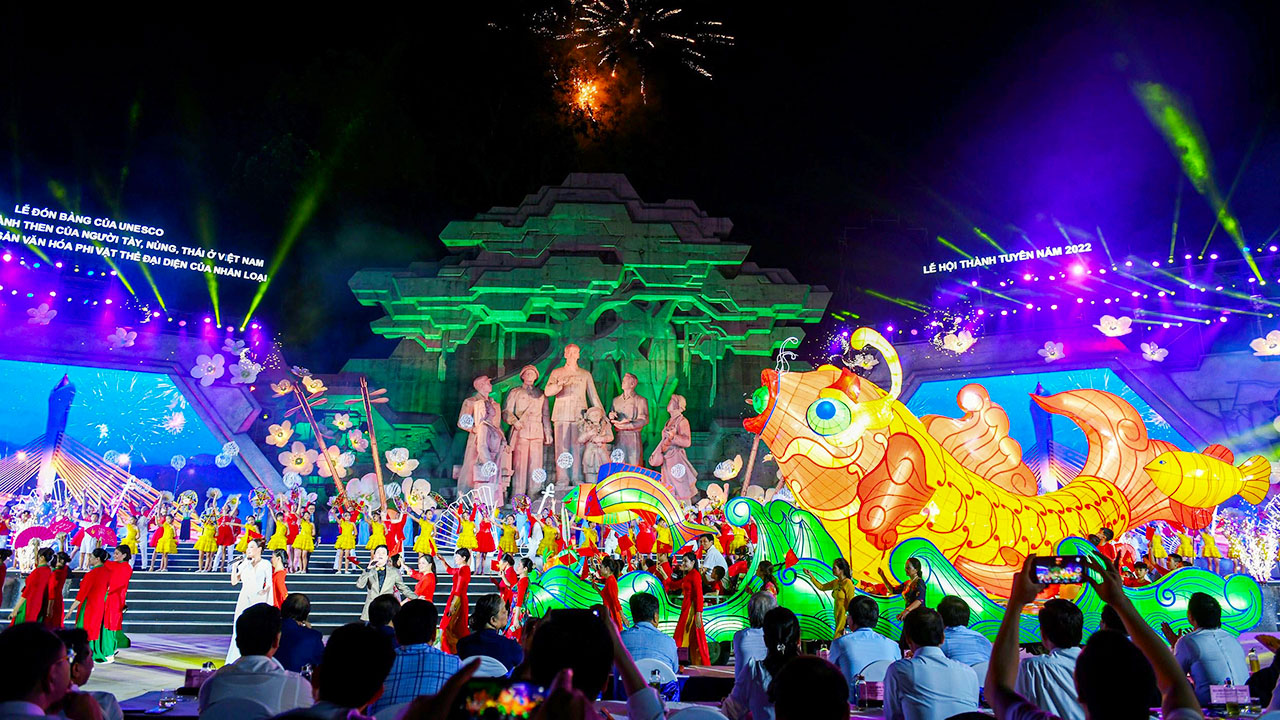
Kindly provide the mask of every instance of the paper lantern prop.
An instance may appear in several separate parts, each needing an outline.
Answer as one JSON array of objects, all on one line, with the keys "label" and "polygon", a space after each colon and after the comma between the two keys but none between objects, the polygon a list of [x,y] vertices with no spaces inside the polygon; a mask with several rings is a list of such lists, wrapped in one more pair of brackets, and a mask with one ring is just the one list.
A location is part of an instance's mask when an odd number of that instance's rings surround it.
[{"label": "paper lantern prop", "polygon": [[233,441],[229,441],[223,445],[222,454],[231,457],[239,456],[240,449],[237,443]]},{"label": "paper lantern prop", "polygon": [[530,475],[531,480],[536,484],[539,485],[543,484],[547,479],[547,474],[544,468],[535,468]]},{"label": "paper lantern prop", "polygon": [[221,468],[228,467],[233,461],[233,457],[225,454],[218,454],[214,460],[216,467]]},{"label": "paper lantern prop", "polygon": [[573,457],[571,453],[567,451],[564,451],[558,457],[556,463],[559,468],[567,470],[573,466]]},{"label": "paper lantern prop", "polygon": [[625,461],[625,452],[620,448],[616,448],[610,452],[610,461],[616,463],[621,463]]},{"label": "paper lantern prop", "polygon": [[[910,537],[931,541],[973,584],[1006,593],[1014,571],[1028,554],[1053,555],[1061,541],[1109,527],[1118,534],[1153,520],[1177,522],[1196,529],[1207,525],[1212,505],[1188,503],[1211,494],[1200,489],[1211,482],[1209,477],[1182,476],[1177,500],[1157,487],[1144,467],[1176,446],[1148,438],[1141,414],[1117,395],[1094,389],[1072,390],[1033,400],[1046,411],[1068,417],[1082,429],[1090,447],[1081,475],[1059,490],[1042,495],[1014,492],[993,477],[992,467],[1018,445],[1006,435],[1000,436],[976,411],[950,423],[955,437],[937,437],[897,399],[901,389],[901,367],[895,350],[878,332],[862,327],[850,341],[852,347],[872,346],[886,358],[893,386],[887,392],[866,379],[829,365],[804,373],[762,371],[762,384],[768,396],[759,415],[743,422],[748,431],[759,434],[777,460],[796,502],[819,517],[852,567],[854,580],[871,579],[886,565],[886,553]],[[920,513],[932,503],[937,513]]]},{"label": "paper lantern prop", "polygon": [[282,478],[284,485],[288,488],[296,488],[301,486],[303,481],[302,476],[296,472],[287,472],[283,474]]},{"label": "paper lantern prop", "polygon": [[614,525],[624,523],[642,517],[642,513],[657,515],[665,519],[671,530],[674,546],[678,548],[701,534],[718,532],[708,526],[686,522],[683,507],[662,483],[660,473],[649,469],[623,464],[611,463],[600,468],[599,483],[585,483],[574,489],[566,499],[577,518]]},{"label": "paper lantern prop", "polygon": [[384,485],[384,490],[387,497],[392,499],[401,497],[402,487],[399,483],[392,482]]},{"label": "paper lantern prop", "polygon": [[266,505],[270,499],[270,493],[264,488],[257,488],[250,494],[250,503],[252,507],[260,509]]},{"label": "paper lantern prop", "polygon": [[180,471],[185,467],[187,460],[183,455],[173,455],[170,460],[170,466],[176,471]]}]

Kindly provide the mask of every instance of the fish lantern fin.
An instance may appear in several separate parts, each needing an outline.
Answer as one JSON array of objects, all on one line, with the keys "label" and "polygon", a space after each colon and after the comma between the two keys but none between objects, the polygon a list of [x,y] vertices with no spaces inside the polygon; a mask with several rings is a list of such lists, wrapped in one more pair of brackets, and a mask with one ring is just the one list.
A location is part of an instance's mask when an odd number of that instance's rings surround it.
[{"label": "fish lantern fin", "polygon": [[1265,498],[1270,485],[1269,480],[1271,473],[1271,463],[1261,456],[1253,456],[1238,467],[1244,476],[1244,481],[1239,496],[1254,505],[1260,504]]},{"label": "fish lantern fin", "polygon": [[899,542],[897,526],[907,518],[920,513],[933,496],[934,489],[928,485],[925,475],[925,455],[917,441],[906,433],[895,433],[889,437],[884,458],[859,484],[857,494],[861,504],[858,514],[858,526],[867,536],[869,541],[879,550],[889,550]]},{"label": "fish lantern fin", "polygon": [[1201,454],[1230,464],[1234,464],[1234,456],[1231,450],[1220,444],[1214,444],[1205,448]]}]

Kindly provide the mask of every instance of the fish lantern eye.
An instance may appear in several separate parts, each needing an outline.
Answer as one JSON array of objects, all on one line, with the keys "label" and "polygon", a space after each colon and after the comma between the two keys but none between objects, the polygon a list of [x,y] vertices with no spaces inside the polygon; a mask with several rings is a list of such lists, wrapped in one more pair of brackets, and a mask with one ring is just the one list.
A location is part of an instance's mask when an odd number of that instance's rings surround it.
[{"label": "fish lantern eye", "polygon": [[764,413],[768,406],[769,398],[769,392],[768,388],[761,386],[754,391],[751,398],[751,403],[757,415]]},{"label": "fish lantern eye", "polygon": [[823,436],[830,436],[838,434],[848,428],[851,422],[851,412],[848,406],[838,398],[828,397],[821,397],[810,405],[807,411],[807,423],[816,434]]}]

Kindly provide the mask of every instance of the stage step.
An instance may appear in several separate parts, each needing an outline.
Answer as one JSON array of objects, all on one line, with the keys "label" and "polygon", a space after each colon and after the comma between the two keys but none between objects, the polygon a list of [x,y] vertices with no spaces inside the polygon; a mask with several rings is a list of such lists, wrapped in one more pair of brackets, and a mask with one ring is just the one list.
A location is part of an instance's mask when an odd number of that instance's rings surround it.
[{"label": "stage step", "polygon": [[[168,572],[135,570],[130,582],[124,624],[125,633],[172,633],[229,635],[239,589],[231,584],[229,570],[207,573],[196,572],[197,554],[190,546],[180,546],[179,552],[170,557]],[[338,574],[331,571],[332,555],[325,564],[313,563],[311,572],[289,574],[286,581],[289,593],[305,593],[311,601],[310,623],[325,634],[346,623],[358,621],[366,594],[365,590],[356,587],[357,573]],[[433,600],[438,610],[443,614],[452,585],[450,576],[441,572]],[[470,593],[473,607],[477,597],[497,590],[489,575],[473,576]],[[76,571],[67,584],[65,601],[68,606],[74,598],[82,573]],[[9,616],[11,608],[0,608],[4,618]],[[407,580],[411,588],[415,581]]]}]

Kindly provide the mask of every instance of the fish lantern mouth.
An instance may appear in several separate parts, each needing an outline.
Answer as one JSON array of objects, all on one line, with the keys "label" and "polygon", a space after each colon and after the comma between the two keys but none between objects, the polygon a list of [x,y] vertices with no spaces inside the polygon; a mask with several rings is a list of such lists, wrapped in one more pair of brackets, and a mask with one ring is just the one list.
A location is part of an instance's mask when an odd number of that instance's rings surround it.
[{"label": "fish lantern mouth", "polygon": [[756,389],[752,395],[750,402],[757,415],[744,420],[743,425],[746,430],[757,435],[762,432],[775,407],[777,399],[779,375],[773,368],[761,370],[761,387]]}]

